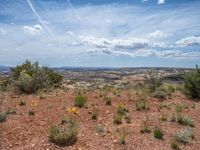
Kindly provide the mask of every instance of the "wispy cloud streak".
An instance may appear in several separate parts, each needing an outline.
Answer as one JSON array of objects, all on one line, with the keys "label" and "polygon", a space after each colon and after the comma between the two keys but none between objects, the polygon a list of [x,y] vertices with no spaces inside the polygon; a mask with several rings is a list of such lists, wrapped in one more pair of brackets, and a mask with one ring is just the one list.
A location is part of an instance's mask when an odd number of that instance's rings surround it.
[{"label": "wispy cloud streak", "polygon": [[27,0],[27,2],[30,8],[34,14],[37,18],[39,22],[47,31],[50,35],[54,35],[53,34],[51,30],[45,23],[45,22],[40,16],[35,9],[32,3],[31,4],[31,0]]},{"label": "wispy cloud streak", "polygon": [[74,14],[75,14],[77,19],[80,20],[80,16],[76,10],[73,6],[70,0],[67,0],[68,3],[71,8],[74,12]]}]

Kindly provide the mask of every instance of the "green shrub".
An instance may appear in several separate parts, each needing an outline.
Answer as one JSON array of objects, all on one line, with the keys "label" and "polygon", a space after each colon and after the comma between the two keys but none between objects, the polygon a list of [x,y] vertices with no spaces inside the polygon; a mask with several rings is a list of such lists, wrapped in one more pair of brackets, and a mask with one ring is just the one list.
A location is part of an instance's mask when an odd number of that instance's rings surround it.
[{"label": "green shrub", "polygon": [[136,110],[140,111],[141,110],[149,110],[150,108],[149,107],[149,103],[145,100],[137,100],[135,104],[136,108]]},{"label": "green shrub", "polygon": [[122,124],[122,122],[123,116],[120,114],[116,113],[114,116],[114,124]]},{"label": "green shrub", "polygon": [[160,99],[166,99],[166,98],[168,95],[165,91],[161,90],[157,89],[159,90],[157,90],[153,93],[152,94],[153,97]]},{"label": "green shrub", "polygon": [[194,137],[194,136],[193,132],[191,128],[188,128],[184,129],[179,132],[175,134],[174,139],[178,142],[186,144],[191,142]]},{"label": "green shrub", "polygon": [[184,108],[182,104],[176,104],[175,106],[175,110],[177,113],[181,113],[182,112]]},{"label": "green shrub", "polygon": [[188,125],[192,127],[194,126],[194,124],[192,118],[187,116],[184,116],[180,114],[178,115],[177,116],[177,122],[180,124],[184,125]]},{"label": "green shrub", "polygon": [[80,95],[79,95],[75,97],[75,106],[82,108],[82,107],[86,107],[87,101],[87,97]]},{"label": "green shrub", "polygon": [[16,90],[23,93],[29,94],[37,92],[40,89],[47,88],[60,85],[60,84],[62,80],[62,76],[50,69],[46,67],[40,67],[38,63],[37,62],[33,63],[32,63],[28,60],[23,63],[24,64],[19,65],[18,64],[16,68],[11,68],[11,77],[10,77]]},{"label": "green shrub", "polygon": [[154,132],[154,137],[158,139],[163,139],[164,134],[162,129],[157,127],[156,127],[153,132]]},{"label": "green shrub", "polygon": [[50,80],[50,85],[52,86],[59,87],[63,79],[63,78],[60,74],[56,72],[51,69],[50,69],[47,67],[42,67],[42,68],[48,76],[48,77]]},{"label": "green shrub", "polygon": [[0,123],[5,122],[7,118],[7,114],[4,112],[3,111],[0,115]]},{"label": "green shrub", "polygon": [[61,146],[67,146],[72,145],[77,141],[78,129],[76,124],[69,124],[69,125],[62,127],[54,126],[50,128],[49,135],[49,140],[54,143]]},{"label": "green shrub", "polygon": [[193,98],[200,98],[200,69],[197,67],[199,66],[197,66],[195,71],[194,71],[190,73],[185,74],[184,78],[184,82],[185,92],[186,94]]},{"label": "green shrub", "polygon": [[1,91],[5,91],[12,82],[11,81],[9,77],[1,77],[0,80],[0,91],[3,90]]},{"label": "green shrub", "polygon": [[172,85],[168,85],[167,87],[167,91],[170,96],[173,92],[174,94],[176,90],[174,86]]}]

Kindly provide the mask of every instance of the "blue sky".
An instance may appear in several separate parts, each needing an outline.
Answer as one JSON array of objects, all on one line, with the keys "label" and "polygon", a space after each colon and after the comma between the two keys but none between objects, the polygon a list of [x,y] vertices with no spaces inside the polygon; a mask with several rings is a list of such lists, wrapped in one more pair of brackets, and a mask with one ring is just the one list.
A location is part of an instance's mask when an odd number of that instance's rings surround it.
[{"label": "blue sky", "polygon": [[0,0],[0,64],[12,66],[22,62],[26,59],[28,59],[52,66],[72,66],[95,67],[142,67],[146,66],[165,67],[195,67],[195,63],[200,65],[200,0]]}]

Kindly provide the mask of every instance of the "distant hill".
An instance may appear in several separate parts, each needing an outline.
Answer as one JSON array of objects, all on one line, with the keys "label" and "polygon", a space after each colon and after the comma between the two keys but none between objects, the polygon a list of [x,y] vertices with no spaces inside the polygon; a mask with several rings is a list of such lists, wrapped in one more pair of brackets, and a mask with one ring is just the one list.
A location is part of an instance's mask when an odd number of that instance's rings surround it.
[{"label": "distant hill", "polygon": [[10,71],[10,67],[2,65],[0,65],[0,72],[4,72],[5,70],[5,72]]}]

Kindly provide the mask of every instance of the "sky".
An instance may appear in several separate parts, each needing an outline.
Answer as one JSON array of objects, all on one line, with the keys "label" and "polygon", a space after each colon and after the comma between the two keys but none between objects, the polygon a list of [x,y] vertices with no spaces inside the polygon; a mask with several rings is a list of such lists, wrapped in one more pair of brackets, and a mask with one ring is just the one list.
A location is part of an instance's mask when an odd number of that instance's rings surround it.
[{"label": "sky", "polygon": [[41,64],[56,67],[60,66],[85,67],[195,67],[196,64],[200,65],[200,0],[0,0],[0,65],[13,66],[29,59],[33,61],[37,61]]}]

